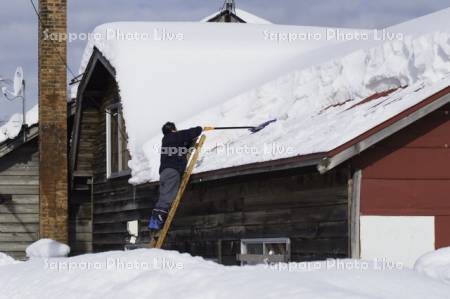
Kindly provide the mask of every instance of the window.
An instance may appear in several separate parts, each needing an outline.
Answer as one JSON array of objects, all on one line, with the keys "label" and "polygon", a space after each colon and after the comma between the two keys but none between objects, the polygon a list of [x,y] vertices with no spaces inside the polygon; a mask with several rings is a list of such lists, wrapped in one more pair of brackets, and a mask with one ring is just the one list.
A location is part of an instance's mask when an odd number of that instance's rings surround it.
[{"label": "window", "polygon": [[107,157],[107,178],[127,175],[131,172],[128,166],[128,162],[130,159],[130,155],[127,146],[127,137],[125,128],[125,124],[122,113],[122,109],[120,104],[113,104],[106,111]]},{"label": "window", "polygon": [[262,238],[260,239],[241,239],[241,254],[238,254],[238,259],[241,263],[241,265],[251,265],[256,264],[267,263],[288,262],[290,259],[290,238]]}]

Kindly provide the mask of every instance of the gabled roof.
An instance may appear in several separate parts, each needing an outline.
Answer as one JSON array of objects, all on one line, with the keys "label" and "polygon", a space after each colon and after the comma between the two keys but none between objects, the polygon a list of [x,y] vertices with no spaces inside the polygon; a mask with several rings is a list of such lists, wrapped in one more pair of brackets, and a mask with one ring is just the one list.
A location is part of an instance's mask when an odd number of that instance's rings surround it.
[{"label": "gabled roof", "polygon": [[[242,131],[208,133],[207,146],[210,150],[203,153],[195,172],[211,176],[236,170],[240,172],[252,172],[256,169],[270,169],[318,164],[321,171],[326,171],[404,127],[410,120],[414,121],[447,103],[447,96],[440,96],[449,86],[450,62],[449,33],[435,31],[435,20],[450,14],[449,10],[388,29],[406,34],[405,39],[387,42],[378,40],[326,43],[284,43],[279,39],[274,50],[269,40],[261,40],[261,32],[320,33],[324,28],[267,25],[249,26],[231,24],[226,26],[179,23],[127,23],[105,24],[100,30],[114,29],[129,32],[164,27],[167,31],[182,31],[188,39],[180,43],[100,41],[87,46],[85,58],[90,58],[94,46],[115,69],[130,140],[129,145],[133,158],[130,164],[133,175],[131,182],[138,183],[157,180],[158,174],[160,134],[159,127],[164,121],[175,120],[180,128],[196,125],[254,125],[275,118],[279,120],[257,134],[252,135]],[[432,31],[421,36],[414,33],[417,24]],[[240,150],[229,155],[228,149]],[[256,82],[254,77],[264,75]],[[251,59],[258,63],[249,65]],[[239,36],[234,35],[239,27]],[[265,59],[261,54],[268,54]]]},{"label": "gabled roof", "polygon": [[[325,58],[336,54],[324,48],[339,44],[339,41],[318,40],[286,42],[265,38],[265,31],[277,33],[290,32],[299,36],[314,33],[321,35],[326,35],[326,28],[270,25],[250,26],[239,24],[228,24],[182,23],[141,23],[134,22],[105,24],[96,29],[96,35],[111,31],[126,34],[132,32],[161,33],[159,28],[164,28],[166,33],[181,33],[181,40],[162,40],[153,38],[142,40],[103,39],[91,41],[86,50],[82,63],[81,74],[90,63],[95,47],[115,70],[115,77],[119,87],[129,139],[129,148],[133,158],[144,157],[142,147],[144,143],[160,133],[160,126],[169,119],[178,122],[220,103],[251,88],[272,80],[289,71],[297,64],[311,64],[320,57],[310,58],[314,51],[322,48]],[[215,116],[211,115],[211,118],[202,121],[213,124]],[[346,32],[358,32],[358,30],[342,30]],[[138,161],[137,168],[144,165]],[[87,73],[84,80],[88,80]]]}]

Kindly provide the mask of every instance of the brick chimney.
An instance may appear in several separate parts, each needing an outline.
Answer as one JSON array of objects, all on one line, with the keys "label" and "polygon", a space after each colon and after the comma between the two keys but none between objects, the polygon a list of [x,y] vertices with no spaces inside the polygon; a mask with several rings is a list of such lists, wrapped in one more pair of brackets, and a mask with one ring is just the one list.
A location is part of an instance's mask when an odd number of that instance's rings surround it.
[{"label": "brick chimney", "polygon": [[45,40],[44,30],[47,30],[48,35],[52,33],[67,33],[67,0],[39,0],[39,7],[41,22],[39,29],[39,134],[40,174],[40,238],[50,238],[68,244],[68,191],[67,142],[67,82],[66,67],[67,45],[65,41]]}]

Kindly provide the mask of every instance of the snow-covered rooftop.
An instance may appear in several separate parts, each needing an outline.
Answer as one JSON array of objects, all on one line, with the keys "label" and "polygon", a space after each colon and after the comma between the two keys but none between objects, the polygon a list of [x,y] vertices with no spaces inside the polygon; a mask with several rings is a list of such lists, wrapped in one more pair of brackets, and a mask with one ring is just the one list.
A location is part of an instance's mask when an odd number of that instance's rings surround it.
[{"label": "snow-covered rooftop", "polygon": [[[22,122],[23,122],[21,113],[16,113],[11,115],[6,119],[2,122],[0,122],[0,144],[8,140],[9,139],[13,139],[18,136],[21,130],[22,126]],[[38,123],[38,105],[34,105],[26,114],[26,121],[28,126],[34,125]]]},{"label": "snow-covered rooftop", "polygon": [[[160,126],[168,120],[177,122],[179,128],[197,125],[255,125],[273,118],[279,120],[259,133],[252,135],[242,131],[208,133],[207,152],[203,152],[196,173],[234,166],[332,150],[412,106],[449,85],[450,63],[450,8],[443,11],[379,31],[367,31],[327,28],[269,25],[193,23],[112,23],[99,26],[94,32],[107,36],[108,32],[127,34],[147,32],[151,38],[137,40],[110,38],[92,40],[87,46],[82,63],[81,72],[86,66],[94,47],[98,48],[115,69],[126,121],[131,155],[132,183],[158,180]],[[393,89],[399,89],[392,94],[357,105],[374,94]],[[180,35],[178,40],[160,40],[169,33]],[[354,37],[350,42],[340,36],[349,34]],[[399,34],[392,39],[391,33]]]}]

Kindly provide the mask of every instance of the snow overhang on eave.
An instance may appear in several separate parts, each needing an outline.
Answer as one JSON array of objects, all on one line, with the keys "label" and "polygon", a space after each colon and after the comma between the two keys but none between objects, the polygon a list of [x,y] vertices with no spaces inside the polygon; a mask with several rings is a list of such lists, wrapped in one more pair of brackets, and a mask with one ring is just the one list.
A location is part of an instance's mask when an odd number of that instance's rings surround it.
[{"label": "snow overhang on eave", "polygon": [[0,158],[4,157],[5,156],[21,146],[26,143],[38,137],[39,133],[39,128],[37,124],[31,126],[26,128],[22,128],[22,129],[19,135],[12,139],[7,140],[0,144]]},{"label": "snow overhang on eave", "polygon": [[341,146],[327,153],[325,157],[323,157],[318,165],[319,172],[323,174],[355,156],[360,154],[379,142],[396,133],[432,112],[437,110],[450,102],[450,86],[443,89],[437,93],[427,98],[420,103],[406,110],[392,118]]}]

